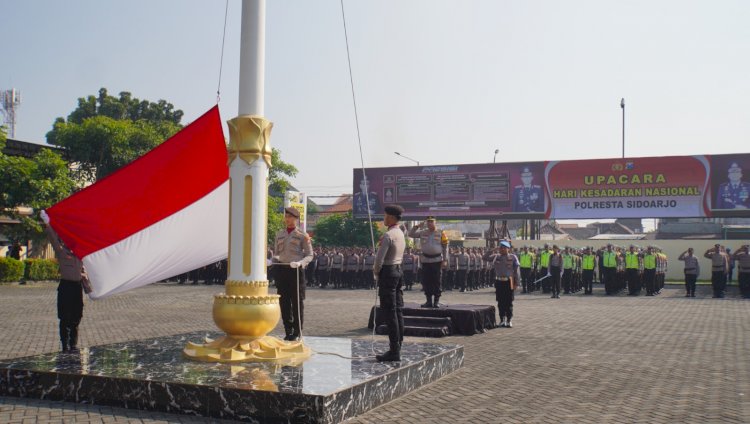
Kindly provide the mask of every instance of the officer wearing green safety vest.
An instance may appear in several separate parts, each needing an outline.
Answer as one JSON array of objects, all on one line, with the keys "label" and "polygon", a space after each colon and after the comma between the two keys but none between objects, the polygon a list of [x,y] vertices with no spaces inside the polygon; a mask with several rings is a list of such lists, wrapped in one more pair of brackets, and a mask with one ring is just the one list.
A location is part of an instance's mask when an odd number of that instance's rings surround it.
[{"label": "officer wearing green safety vest", "polygon": [[[549,259],[552,253],[549,248],[549,244],[544,244],[543,250],[540,255],[539,264],[539,268],[541,272],[545,272],[549,266]],[[545,278],[542,282],[543,293],[550,293],[551,289],[551,282],[550,278]]]},{"label": "officer wearing green safety vest", "polygon": [[573,256],[570,247],[566,247],[562,255],[563,267],[563,274],[562,279],[564,294],[571,294],[571,287],[573,272]]},{"label": "officer wearing green safety vest", "polygon": [[648,246],[647,253],[643,256],[644,276],[644,280],[646,288],[646,296],[652,296],[656,293],[655,281],[657,262],[657,258],[652,246]]},{"label": "officer wearing green safety vest", "polygon": [[629,251],[625,254],[626,278],[627,286],[629,290],[629,295],[636,296],[640,294],[641,289],[640,274],[639,276],[640,266],[640,261],[639,263],[640,255],[636,250],[634,245],[630,245]]},{"label": "officer wearing green safety vest", "polygon": [[527,293],[530,291],[528,287],[529,279],[531,271],[532,266],[533,258],[532,254],[528,251],[528,247],[524,246],[518,258],[519,262],[521,276],[522,288],[522,293]]},{"label": "officer wearing green safety vest", "polygon": [[615,290],[616,282],[615,282],[617,267],[617,253],[613,249],[612,245],[608,244],[605,250],[601,254],[603,258],[604,274],[604,281],[605,291],[607,295],[615,294]]},{"label": "officer wearing green safety vest", "polygon": [[591,247],[586,247],[584,253],[582,257],[582,261],[581,265],[582,269],[582,277],[585,293],[585,294],[589,295],[593,294],[593,283],[594,271],[596,263],[596,255],[593,254]]}]

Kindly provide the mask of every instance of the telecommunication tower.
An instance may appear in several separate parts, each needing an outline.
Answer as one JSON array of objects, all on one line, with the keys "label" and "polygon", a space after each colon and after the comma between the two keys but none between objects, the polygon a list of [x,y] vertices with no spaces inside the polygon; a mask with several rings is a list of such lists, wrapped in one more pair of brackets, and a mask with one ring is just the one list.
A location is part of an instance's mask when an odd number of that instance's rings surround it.
[{"label": "telecommunication tower", "polygon": [[8,90],[4,90],[0,92],[0,105],[2,108],[2,113],[4,116],[4,122],[7,126],[9,130],[8,134],[9,138],[15,138],[16,115],[16,111],[21,102],[21,98],[20,91],[13,89]]}]

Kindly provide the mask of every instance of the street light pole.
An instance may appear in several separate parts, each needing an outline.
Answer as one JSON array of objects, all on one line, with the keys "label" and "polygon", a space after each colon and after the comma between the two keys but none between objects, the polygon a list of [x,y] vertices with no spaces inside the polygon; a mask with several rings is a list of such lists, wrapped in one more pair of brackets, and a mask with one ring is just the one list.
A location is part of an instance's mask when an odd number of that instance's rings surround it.
[{"label": "street light pole", "polygon": [[420,165],[419,161],[416,160],[406,156],[398,152],[395,152],[393,153],[399,156],[414,162],[419,166]]},{"label": "street light pole", "polygon": [[621,98],[621,102],[620,104],[622,111],[622,158],[625,158],[625,103],[624,98]]},{"label": "street light pole", "polygon": [[495,149],[493,159],[493,163],[496,163],[496,157],[499,152],[499,149]]}]

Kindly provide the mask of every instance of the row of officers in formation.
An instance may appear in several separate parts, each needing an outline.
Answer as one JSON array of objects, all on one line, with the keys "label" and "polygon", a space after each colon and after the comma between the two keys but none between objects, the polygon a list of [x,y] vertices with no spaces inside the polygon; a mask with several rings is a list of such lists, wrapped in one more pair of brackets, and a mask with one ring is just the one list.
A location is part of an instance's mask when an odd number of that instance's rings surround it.
[{"label": "row of officers in formation", "polygon": [[[540,290],[556,298],[561,291],[565,294],[580,292],[593,294],[593,283],[603,283],[606,294],[615,294],[624,290],[634,296],[645,290],[646,295],[657,295],[663,286],[668,263],[667,256],[657,247],[623,247],[608,245],[599,249],[566,247],[546,244],[539,248],[525,246],[512,250],[519,260],[521,276],[521,293],[528,293]],[[304,270],[308,286],[341,289],[375,289],[373,270],[375,255],[371,248],[315,248],[313,258]],[[487,248],[448,248],[448,262],[440,277],[442,291],[470,291],[492,286],[494,279],[492,263],[484,259]],[[750,298],[750,245],[744,245],[734,251],[717,244],[702,255],[711,261],[712,286],[715,297],[723,297],[727,283],[731,282],[737,268],[740,293],[744,298]],[[227,266],[225,260],[176,276],[179,284],[202,281],[206,284],[223,284],[226,278]],[[423,269],[420,249],[406,248],[401,265],[404,275],[404,290],[413,290],[413,284],[423,282]],[[696,281],[701,272],[699,260],[694,254],[693,248],[689,248],[677,258],[684,263],[686,297],[695,297]]]}]

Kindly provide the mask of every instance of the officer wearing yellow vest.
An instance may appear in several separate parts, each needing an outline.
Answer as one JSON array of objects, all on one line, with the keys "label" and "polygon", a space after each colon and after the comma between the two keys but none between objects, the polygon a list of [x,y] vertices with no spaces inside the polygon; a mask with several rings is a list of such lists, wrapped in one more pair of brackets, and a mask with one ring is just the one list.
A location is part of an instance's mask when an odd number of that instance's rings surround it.
[{"label": "officer wearing yellow vest", "polygon": [[625,255],[625,274],[627,286],[629,291],[629,295],[636,296],[640,294],[641,289],[640,266],[640,255],[634,245],[630,245],[629,250]]},{"label": "officer wearing yellow vest", "polygon": [[654,250],[653,246],[648,246],[647,250],[643,257],[643,277],[646,288],[646,296],[654,296],[657,290],[656,285],[657,256]]},{"label": "officer wearing yellow vest", "polygon": [[[548,274],[549,263],[549,259],[552,253],[548,244],[544,244],[543,249],[539,257],[539,268],[540,274]],[[552,281],[549,276],[542,279],[542,289],[543,293],[551,293]]]},{"label": "officer wearing yellow vest", "polygon": [[529,279],[531,272],[533,258],[532,254],[528,251],[528,247],[525,245],[519,255],[519,261],[521,277],[522,287],[522,293],[527,293],[531,291],[528,287]]},{"label": "officer wearing yellow vest", "polygon": [[605,250],[601,251],[600,255],[602,256],[604,269],[604,282],[605,292],[608,296],[616,293],[616,281],[615,283],[617,267],[617,254],[613,249],[613,245],[608,244]]},{"label": "officer wearing yellow vest", "polygon": [[593,286],[594,270],[596,265],[597,259],[596,255],[592,251],[591,247],[586,247],[581,261],[582,273],[583,287],[586,295],[593,295]]},{"label": "officer wearing yellow vest", "polygon": [[565,247],[562,255],[563,265],[563,270],[562,283],[564,291],[564,294],[570,294],[571,292],[574,260],[571,251],[570,247]]}]

